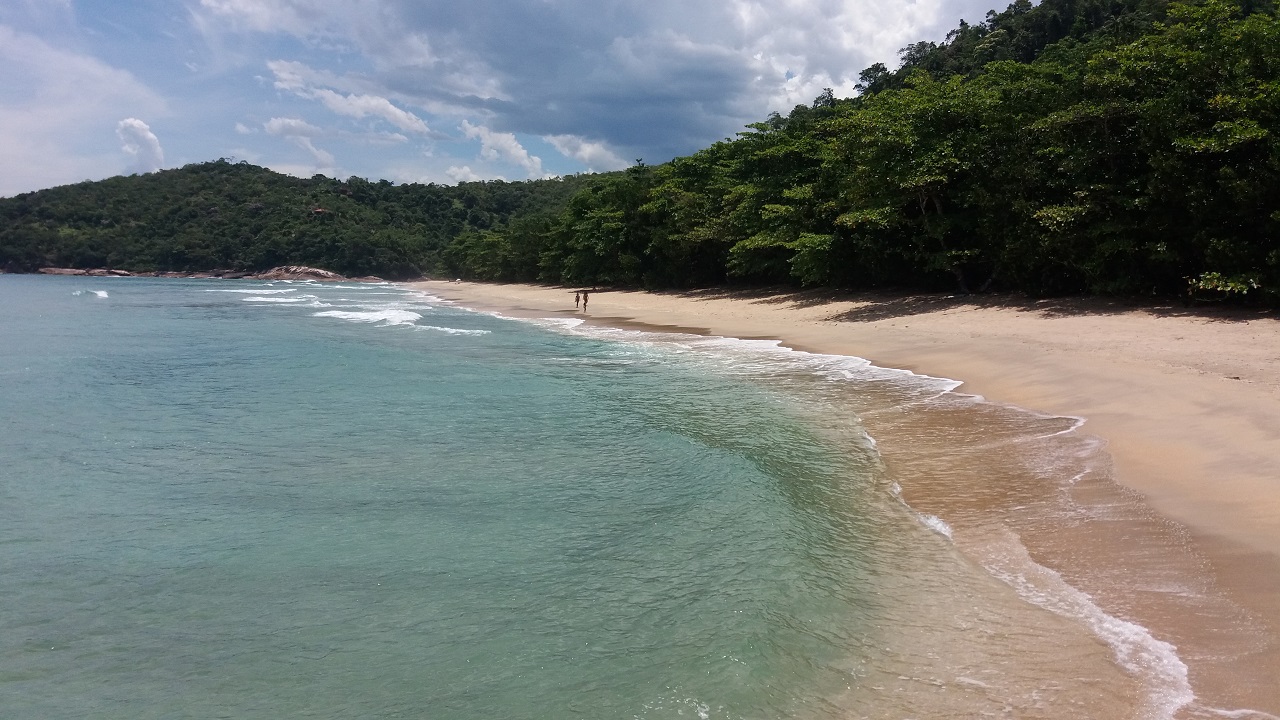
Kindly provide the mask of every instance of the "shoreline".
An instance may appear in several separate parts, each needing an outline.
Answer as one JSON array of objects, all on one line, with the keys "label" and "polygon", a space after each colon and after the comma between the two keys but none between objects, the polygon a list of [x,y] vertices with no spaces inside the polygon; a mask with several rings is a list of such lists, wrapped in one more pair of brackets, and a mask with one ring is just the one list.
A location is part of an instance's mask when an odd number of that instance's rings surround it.
[{"label": "shoreline", "polygon": [[[651,293],[609,290],[593,292],[589,312],[574,311],[571,287],[426,281],[407,285],[470,307],[520,316],[572,316],[602,325],[777,341],[795,350],[862,357],[878,365],[963,382],[956,392],[978,395],[992,402],[1086,420],[1082,431],[1106,441],[1116,482],[1141,494],[1149,507],[1187,529],[1198,554],[1207,560],[1204,574],[1263,628],[1262,648],[1203,672],[1197,684],[1216,687],[1213,698],[1272,713],[1280,712],[1280,690],[1238,676],[1240,668],[1258,666],[1280,671],[1280,321],[1273,314],[1135,306],[1099,300],[997,301],[986,298],[927,296],[894,297],[763,290]],[[1197,618],[1170,619],[1190,628]]]}]

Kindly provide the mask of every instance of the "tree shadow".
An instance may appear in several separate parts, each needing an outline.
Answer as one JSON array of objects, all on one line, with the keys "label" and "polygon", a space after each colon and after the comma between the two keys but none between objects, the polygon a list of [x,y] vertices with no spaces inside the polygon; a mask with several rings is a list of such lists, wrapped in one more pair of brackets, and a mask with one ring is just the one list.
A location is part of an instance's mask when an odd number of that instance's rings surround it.
[{"label": "tree shadow", "polygon": [[1089,316],[1108,316],[1140,312],[1155,317],[1180,317],[1200,319],[1208,322],[1237,323],[1266,318],[1280,318],[1280,311],[1206,302],[1181,302],[1177,300],[1157,299],[1092,297],[1068,297],[1036,298],[1012,293],[972,294],[851,292],[828,289],[800,290],[783,286],[750,288],[719,287],[659,293],[690,300],[729,299],[756,304],[779,305],[808,309],[832,305],[832,314],[825,319],[842,322],[867,322],[910,317],[922,314],[967,309],[1011,309],[1051,318]]}]

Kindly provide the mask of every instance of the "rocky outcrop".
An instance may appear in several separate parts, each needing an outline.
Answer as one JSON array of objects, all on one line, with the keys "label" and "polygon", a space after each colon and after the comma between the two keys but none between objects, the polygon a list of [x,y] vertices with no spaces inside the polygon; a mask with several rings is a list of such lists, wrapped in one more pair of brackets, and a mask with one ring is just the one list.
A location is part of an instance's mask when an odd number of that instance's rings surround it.
[{"label": "rocky outcrop", "polygon": [[137,276],[144,277],[179,278],[187,278],[206,279],[210,278],[225,279],[239,279],[253,277],[251,272],[216,269],[208,271],[189,272],[169,271],[147,272],[136,273]]},{"label": "rocky outcrop", "polygon": [[126,277],[133,276],[132,272],[121,270],[98,268],[88,269],[47,267],[38,269],[39,274],[54,275],[87,276],[100,277]]},{"label": "rocky outcrop", "polygon": [[304,266],[279,266],[267,271],[250,276],[256,279],[275,280],[303,280],[326,281],[337,281],[348,280],[345,276],[326,270]]},{"label": "rocky outcrop", "polygon": [[[128,276],[174,278],[203,278],[285,280],[346,281],[350,279],[337,273],[317,268],[305,266],[279,266],[259,273],[218,269],[206,271],[189,272],[171,271],[143,272],[132,273],[128,271],[99,268],[89,269],[48,267],[39,269],[37,273],[49,275],[85,276],[102,277],[124,277]],[[383,282],[382,278],[374,276],[365,276],[353,280],[364,282]]]}]

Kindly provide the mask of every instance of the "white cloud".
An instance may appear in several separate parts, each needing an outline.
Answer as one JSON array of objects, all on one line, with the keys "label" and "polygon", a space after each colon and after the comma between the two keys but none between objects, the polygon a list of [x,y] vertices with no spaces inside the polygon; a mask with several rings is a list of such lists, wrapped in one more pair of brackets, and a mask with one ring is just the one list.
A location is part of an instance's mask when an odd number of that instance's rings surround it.
[{"label": "white cloud", "polygon": [[246,135],[257,133],[256,129],[251,128],[247,126],[240,122],[236,122],[234,128],[236,133]]},{"label": "white cloud", "polygon": [[313,80],[305,76],[315,74],[312,70],[302,63],[289,61],[273,60],[266,64],[275,77],[274,86],[279,89],[295,93],[304,92]]},{"label": "white cloud", "polygon": [[376,47],[387,56],[396,58],[394,65],[432,66],[438,58],[425,34],[410,31],[402,25],[398,5],[400,0],[201,0],[199,9],[192,12],[195,23],[207,36],[227,31],[235,33],[252,32],[289,34],[317,45],[338,43],[341,47],[351,43],[363,50]]},{"label": "white cloud", "polygon": [[343,132],[339,135],[344,138],[348,138],[369,145],[389,145],[407,143],[410,139],[403,134],[390,132],[381,132],[361,133]]},{"label": "white cloud", "polygon": [[201,0],[200,5],[215,15],[233,23],[237,29],[264,32],[284,31],[303,36],[313,34],[333,23],[334,19],[326,14],[321,14],[321,4],[301,2],[278,2],[271,0]]},{"label": "white cloud", "polygon": [[[277,117],[264,122],[264,130],[271,135],[281,137],[310,153],[316,165],[308,169],[307,175],[327,171],[325,174],[331,174],[335,167],[335,158],[331,153],[315,146],[313,140],[325,134],[325,131],[298,118],[285,118]],[[300,173],[290,171],[292,175]]]},{"label": "white cloud", "polygon": [[301,63],[282,61],[272,61],[267,64],[276,78],[273,86],[302,98],[317,100],[334,113],[359,119],[371,116],[381,119],[404,131],[422,134],[430,132],[426,122],[413,113],[399,108],[385,97],[369,94],[337,92],[330,87],[346,83],[325,73],[316,72]]},{"label": "white cloud", "polygon": [[135,159],[132,168],[135,172],[145,173],[157,171],[164,165],[164,155],[159,140],[144,121],[136,118],[125,118],[117,124],[116,133],[122,143],[122,150]]},{"label": "white cloud", "polygon": [[544,137],[557,151],[566,156],[577,160],[587,166],[588,170],[592,172],[616,170],[628,167],[628,163],[610,150],[604,143],[589,141],[574,135],[558,135]]},{"label": "white cloud", "polygon": [[315,161],[317,171],[332,170],[335,166],[335,159],[332,154],[322,149],[315,147],[309,138],[294,137],[296,138],[291,138],[295,143],[309,152]]},{"label": "white cloud", "polygon": [[414,114],[396,107],[387,98],[371,95],[343,95],[328,89],[315,89],[310,91],[309,96],[319,100],[332,111],[338,114],[356,118],[371,116],[380,117],[400,129],[408,132],[427,133],[428,128],[425,122]]},{"label": "white cloud", "polygon": [[530,155],[512,133],[499,133],[482,126],[478,126],[464,120],[460,126],[466,137],[481,140],[481,158],[490,161],[502,161],[521,166],[530,178],[542,177],[543,173],[540,158]]},{"label": "white cloud", "polygon": [[483,180],[484,178],[476,173],[468,166],[451,166],[446,171],[447,176],[457,182],[471,182]]},{"label": "white cloud", "polygon": [[323,130],[299,118],[291,118],[275,117],[264,123],[264,129],[268,134],[285,137],[303,137],[314,138],[324,134]]},{"label": "white cloud", "polygon": [[40,188],[115,175],[124,170],[114,132],[120,117],[156,117],[168,115],[164,100],[129,73],[88,56],[53,46],[40,38],[0,24],[0,65],[6,69],[0,79],[0,168],[0,195],[10,195]]}]

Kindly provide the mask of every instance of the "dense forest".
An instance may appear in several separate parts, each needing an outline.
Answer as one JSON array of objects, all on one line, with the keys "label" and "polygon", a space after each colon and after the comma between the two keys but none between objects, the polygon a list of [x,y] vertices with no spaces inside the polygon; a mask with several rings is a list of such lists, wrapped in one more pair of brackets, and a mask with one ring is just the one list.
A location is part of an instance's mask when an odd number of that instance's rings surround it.
[{"label": "dense forest", "polygon": [[450,187],[289,178],[252,166],[222,162],[43,191],[0,201],[0,265],[20,271],[46,264],[134,269],[263,268],[277,263],[312,264],[346,273],[400,276],[423,272],[485,279],[657,287],[779,282],[859,288],[1016,290],[1038,295],[1083,293],[1234,298],[1280,303],[1280,18],[1267,0],[1042,0],[1019,0],[975,25],[963,23],[941,43],[920,42],[902,49],[899,69],[876,64],[862,73],[858,97],[838,100],[830,92],[688,157],[604,175],[522,183],[470,183]]},{"label": "dense forest", "polygon": [[442,251],[461,234],[502,227],[510,233],[523,226],[547,224],[593,178],[577,177],[525,182],[475,182],[449,186],[372,182],[355,177],[340,181],[318,175],[309,179],[296,178],[248,164],[218,160],[154,173],[65,186],[0,200],[0,266],[11,272],[31,271],[44,266],[89,268],[104,267],[138,271],[262,270],[279,265],[309,265],[347,274],[407,278],[438,270]]}]

